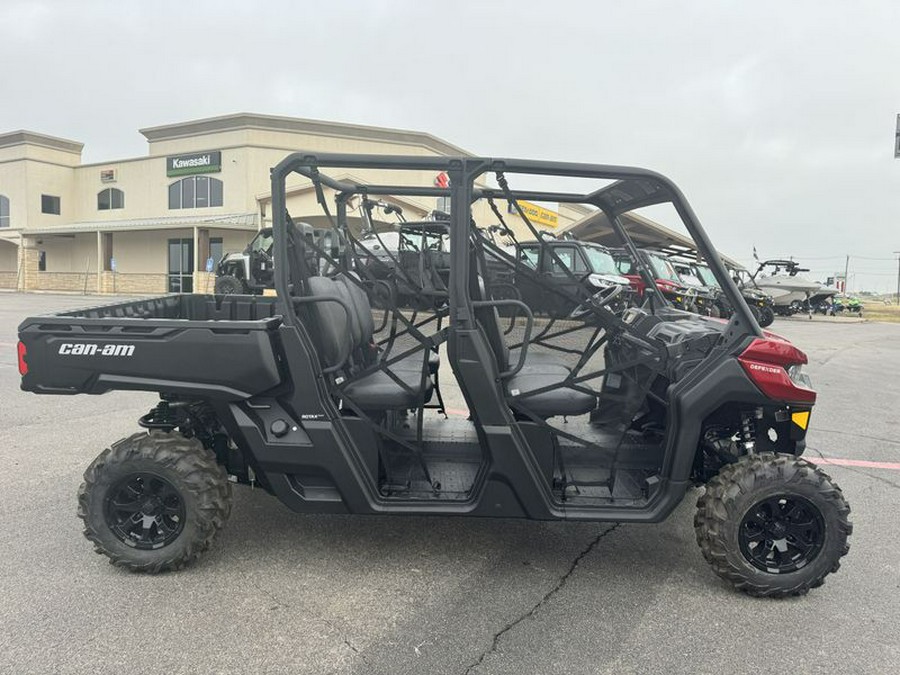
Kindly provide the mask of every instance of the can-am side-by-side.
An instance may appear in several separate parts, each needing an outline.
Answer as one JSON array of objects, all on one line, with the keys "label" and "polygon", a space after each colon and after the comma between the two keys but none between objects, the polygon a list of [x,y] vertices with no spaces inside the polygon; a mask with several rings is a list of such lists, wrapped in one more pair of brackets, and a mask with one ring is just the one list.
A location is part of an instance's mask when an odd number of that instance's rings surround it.
[{"label": "can-am side-by-side", "polygon": [[[849,507],[830,477],[801,457],[816,395],[802,369],[808,357],[794,345],[761,329],[687,202],[672,181],[652,171],[624,167],[490,158],[295,153],[272,169],[272,267],[276,295],[172,295],[29,318],[19,326],[18,358],[23,390],[44,394],[101,394],[116,390],[157,391],[160,403],[137,421],[143,430],[111,444],[87,469],[77,498],[86,537],[117,566],[148,572],[177,569],[197,559],[230,515],[232,484],[259,485],[299,513],[403,514],[650,523],[665,520],[693,486],[705,486],[695,517],[696,538],[713,571],[748,594],[768,596],[797,595],[822,584],[848,550]],[[673,308],[648,261],[630,237],[624,213],[665,202],[673,205],[733,312],[727,321]],[[395,257],[356,237],[348,224],[348,206],[392,196],[441,201],[449,210],[440,285],[392,258],[388,275],[373,276],[372,255]],[[603,211],[642,286],[640,307],[616,308],[623,284],[587,284],[541,236],[519,201],[572,203]],[[340,247],[327,249],[288,213],[285,183],[297,173],[310,180]],[[487,229],[505,214],[529,231],[548,267],[571,276],[571,283],[548,282],[542,271],[495,243]],[[542,291],[513,297],[493,283],[498,264]],[[334,175],[365,175],[370,172],[408,178],[389,185],[335,179]],[[397,300],[399,294],[427,293],[430,301],[410,308]],[[567,310],[538,316],[528,302],[554,303]],[[452,390],[469,412],[458,416],[444,404]],[[445,172],[450,180],[437,187],[432,177]],[[553,189],[535,189],[542,179]]]}]

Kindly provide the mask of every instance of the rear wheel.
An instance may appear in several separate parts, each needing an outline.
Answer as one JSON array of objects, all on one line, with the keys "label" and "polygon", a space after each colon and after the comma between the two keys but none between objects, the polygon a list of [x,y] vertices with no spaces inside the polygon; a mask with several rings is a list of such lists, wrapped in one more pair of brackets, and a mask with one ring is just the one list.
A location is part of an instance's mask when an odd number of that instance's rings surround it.
[{"label": "rear wheel", "polygon": [[208,547],[227,519],[231,509],[231,488],[224,469],[216,463],[215,456],[196,439],[187,439],[179,434],[154,431],[150,433],[139,433],[119,441],[99,455],[86,471],[78,495],[78,514],[85,524],[84,535],[94,544],[96,552],[106,555],[111,563],[135,571],[154,573],[181,568],[197,559]]},{"label": "rear wheel", "polygon": [[838,570],[841,558],[849,551],[848,538],[853,529],[848,519],[850,510],[840,490],[824,472],[805,460],[782,454],[762,453],[746,456],[725,467],[707,485],[705,494],[699,499],[694,523],[698,543],[705,558],[717,574],[738,589],[754,596],[781,597],[805,594],[809,589],[822,585],[827,575]]},{"label": "rear wheel", "polygon": [[216,278],[214,287],[216,295],[240,294],[244,294],[247,292],[242,281],[239,279],[231,275],[224,275]]}]

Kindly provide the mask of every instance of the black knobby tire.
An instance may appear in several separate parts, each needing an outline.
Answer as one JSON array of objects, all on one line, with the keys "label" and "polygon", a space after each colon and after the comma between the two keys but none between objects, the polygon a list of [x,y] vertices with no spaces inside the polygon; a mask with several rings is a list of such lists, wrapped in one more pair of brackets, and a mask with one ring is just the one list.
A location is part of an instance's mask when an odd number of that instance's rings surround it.
[{"label": "black knobby tire", "polygon": [[[825,576],[839,570],[840,560],[849,550],[848,538],[853,530],[848,518],[850,510],[840,490],[824,472],[805,460],[787,454],[761,453],[746,456],[725,467],[707,484],[705,493],[698,501],[694,523],[697,540],[704,557],[718,575],[740,590],[757,597],[782,597],[802,595],[824,583]],[[783,528],[778,543],[786,550],[783,555],[773,543],[769,570],[762,569],[747,543],[755,534],[750,525],[761,504],[769,504],[774,500],[800,505],[800,511],[789,511],[786,523],[774,522],[770,526]],[[802,545],[809,547],[808,559],[799,553],[793,563],[789,555],[797,551],[789,542],[798,542],[793,533],[799,528],[807,528],[799,540]],[[790,512],[803,514],[795,526],[791,525]]]},{"label": "black knobby tire", "polygon": [[214,287],[216,295],[241,294],[245,294],[246,290],[242,281],[239,279],[231,275],[224,275],[216,277]]},{"label": "black knobby tire", "polygon": [[[193,562],[209,547],[217,532],[224,526],[231,509],[231,487],[224,469],[216,463],[215,456],[196,439],[188,439],[177,433],[155,431],[138,433],[117,442],[100,454],[84,473],[84,481],[78,490],[78,516],[85,522],[84,536],[94,544],[96,552],[106,555],[112,564],[138,572],[154,573],[179,569]],[[145,508],[154,491],[165,494],[169,502],[158,501]],[[120,500],[139,493],[132,502],[121,508]],[[144,525],[155,517],[157,522]],[[132,521],[126,516],[133,511]]]},{"label": "black knobby tire", "polygon": [[760,327],[765,328],[769,326],[774,322],[775,318],[775,313],[771,307],[764,307],[759,309],[759,323]]}]

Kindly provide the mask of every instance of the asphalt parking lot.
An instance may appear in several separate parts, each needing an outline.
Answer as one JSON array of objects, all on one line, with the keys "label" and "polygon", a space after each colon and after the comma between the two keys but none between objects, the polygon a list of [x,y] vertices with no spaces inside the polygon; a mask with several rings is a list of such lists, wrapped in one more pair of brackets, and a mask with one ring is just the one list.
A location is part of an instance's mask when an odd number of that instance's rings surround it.
[{"label": "asphalt parking lot", "polygon": [[0,294],[0,426],[2,430],[0,488],[0,673],[517,673],[737,673],[900,672],[900,540],[897,536],[900,513],[900,443],[894,433],[900,408],[900,324],[777,321],[772,329],[792,339],[811,356],[808,370],[820,395],[811,424],[809,457],[833,460],[826,468],[843,489],[853,511],[854,533],[842,569],[806,597],[779,601],[752,599],[734,592],[709,570],[693,538],[694,491],[666,523],[650,526],[443,519],[295,515],[262,491],[237,488],[231,521],[199,564],[178,573],[142,577],[113,568],[82,538],[74,499],[84,469],[106,445],[137,430],[136,421],[156,400],[151,394],[115,393],[97,397],[39,397],[19,391],[15,356],[16,326],[25,315],[96,303],[91,297]]}]

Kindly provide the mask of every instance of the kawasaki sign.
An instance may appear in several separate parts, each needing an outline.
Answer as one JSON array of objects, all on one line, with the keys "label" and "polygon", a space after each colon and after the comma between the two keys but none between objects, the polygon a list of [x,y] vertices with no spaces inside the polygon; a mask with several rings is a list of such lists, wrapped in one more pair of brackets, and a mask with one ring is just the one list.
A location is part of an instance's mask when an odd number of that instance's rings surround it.
[{"label": "kawasaki sign", "polygon": [[193,174],[221,172],[221,151],[211,151],[177,156],[167,157],[167,177]]}]

